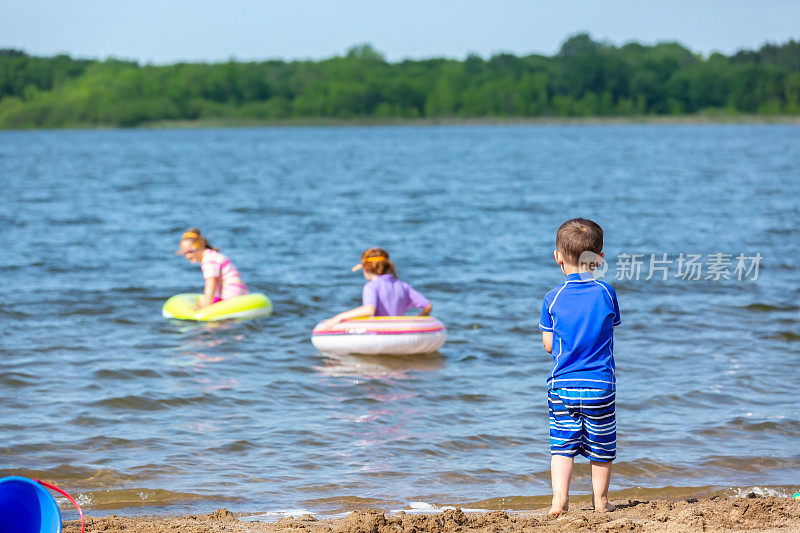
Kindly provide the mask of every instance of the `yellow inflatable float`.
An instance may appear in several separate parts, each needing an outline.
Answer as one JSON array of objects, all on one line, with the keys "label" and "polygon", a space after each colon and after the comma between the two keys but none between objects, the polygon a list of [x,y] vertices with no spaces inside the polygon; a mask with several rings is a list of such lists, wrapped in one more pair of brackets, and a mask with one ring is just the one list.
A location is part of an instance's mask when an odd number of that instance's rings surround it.
[{"label": "yellow inflatable float", "polygon": [[197,309],[196,302],[203,294],[195,293],[184,293],[173,296],[166,301],[162,309],[163,317],[185,320],[208,321],[215,321],[235,318],[246,319],[271,315],[272,304],[269,298],[261,293],[251,293],[220,301],[202,309]]}]

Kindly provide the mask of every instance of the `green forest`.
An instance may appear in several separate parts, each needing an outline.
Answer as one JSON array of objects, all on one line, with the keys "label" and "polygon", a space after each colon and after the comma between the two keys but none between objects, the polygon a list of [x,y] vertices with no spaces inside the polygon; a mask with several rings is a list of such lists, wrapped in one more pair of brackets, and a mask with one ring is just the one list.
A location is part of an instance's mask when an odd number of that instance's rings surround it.
[{"label": "green forest", "polygon": [[354,46],[344,55],[316,61],[280,61],[205,63],[180,63],[169,65],[143,65],[134,61],[74,59],[66,55],[35,57],[18,50],[0,49],[0,128],[129,127],[155,122],[225,120],[274,122],[321,119],[352,120],[519,118],[532,117],[596,117],[800,115],[800,43],[792,40],[780,45],[767,44],[756,51],[741,51],[729,56],[715,53],[706,58],[674,42],[645,45],[634,43],[616,46],[580,33],[567,39],[554,56],[499,54],[487,59],[472,54],[463,60],[440,58],[389,62],[369,44]]}]

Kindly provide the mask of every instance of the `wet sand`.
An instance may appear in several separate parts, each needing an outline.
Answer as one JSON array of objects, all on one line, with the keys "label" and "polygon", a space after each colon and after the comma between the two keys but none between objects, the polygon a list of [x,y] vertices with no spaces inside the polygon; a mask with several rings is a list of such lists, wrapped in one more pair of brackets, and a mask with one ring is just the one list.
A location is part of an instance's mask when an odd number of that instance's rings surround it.
[{"label": "wet sand", "polygon": [[[465,513],[457,509],[435,514],[385,514],[382,510],[371,509],[356,511],[343,518],[332,520],[319,520],[310,515],[294,518],[284,518],[275,523],[246,522],[226,509],[220,509],[208,515],[173,517],[163,516],[130,518],[114,516],[99,518],[87,517],[86,532],[127,532],[162,533],[179,531],[183,533],[218,532],[271,532],[338,533],[430,532],[439,533],[476,531],[529,532],[563,532],[570,531],[635,532],[699,531],[710,532],[743,531],[759,532],[800,531],[800,501],[788,498],[762,497],[751,494],[744,498],[724,498],[717,496],[709,499],[665,500],[612,500],[618,510],[607,514],[598,513],[578,503],[566,514],[558,518],[546,516],[547,509],[510,513],[502,511]],[[71,521],[65,524],[64,533],[79,533],[79,522]]]}]

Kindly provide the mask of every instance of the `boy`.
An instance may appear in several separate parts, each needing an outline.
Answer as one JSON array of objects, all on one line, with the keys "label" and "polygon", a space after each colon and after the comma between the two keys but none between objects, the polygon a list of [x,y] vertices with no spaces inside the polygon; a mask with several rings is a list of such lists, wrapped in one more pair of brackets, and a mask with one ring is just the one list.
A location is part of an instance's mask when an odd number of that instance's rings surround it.
[{"label": "boy", "polygon": [[603,262],[603,229],[589,219],[575,218],[562,223],[557,232],[554,259],[567,279],[547,293],[544,299],[539,327],[543,332],[542,340],[545,350],[553,355],[554,364],[547,381],[550,424],[551,470],[553,500],[550,515],[559,515],[568,510],[570,483],[574,457],[579,454],[588,458],[591,464],[594,509],[606,513],[616,508],[607,499],[612,463],[616,456],[615,392],[616,388],[613,348],[613,330],[621,323],[618,303],[614,288],[593,278],[592,271]]}]

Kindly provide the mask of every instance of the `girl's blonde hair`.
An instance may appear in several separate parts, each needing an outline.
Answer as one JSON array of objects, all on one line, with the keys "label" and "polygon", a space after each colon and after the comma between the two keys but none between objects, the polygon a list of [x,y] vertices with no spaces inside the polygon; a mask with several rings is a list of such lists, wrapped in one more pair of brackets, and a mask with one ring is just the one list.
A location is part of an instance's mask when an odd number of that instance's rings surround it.
[{"label": "girl's blonde hair", "polygon": [[214,248],[209,242],[201,233],[200,229],[193,227],[184,232],[180,240],[182,241],[187,240],[191,242],[194,247],[204,247],[215,251],[219,251],[219,248]]},{"label": "girl's blonde hair", "polygon": [[377,275],[382,275],[388,273],[397,278],[394,262],[390,261],[388,252],[380,248],[374,247],[368,249],[362,254],[361,263],[362,268],[367,272]]}]

